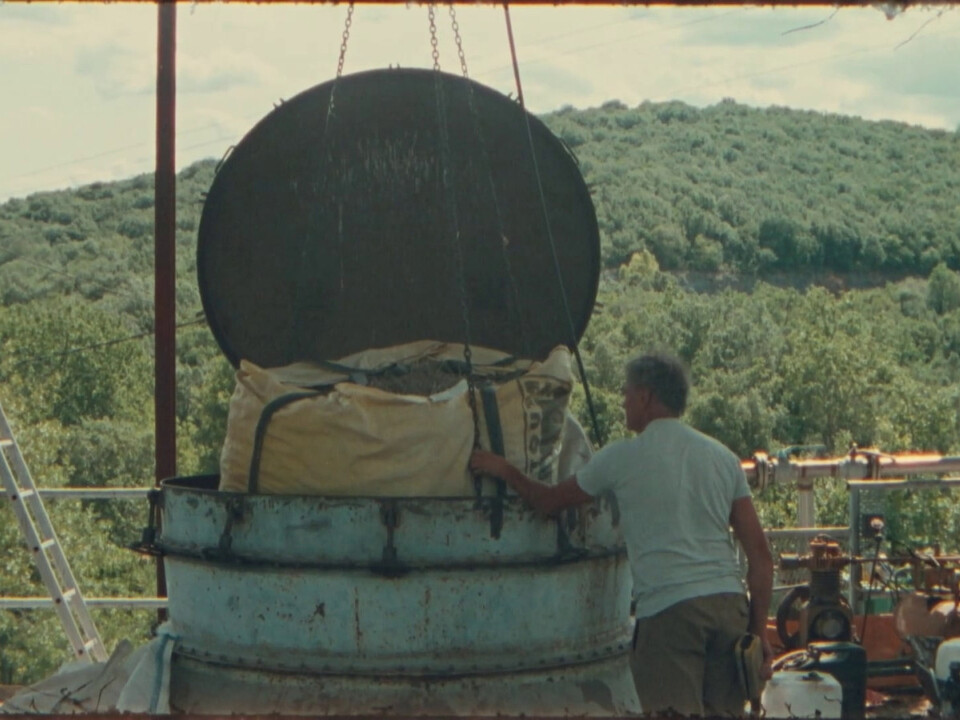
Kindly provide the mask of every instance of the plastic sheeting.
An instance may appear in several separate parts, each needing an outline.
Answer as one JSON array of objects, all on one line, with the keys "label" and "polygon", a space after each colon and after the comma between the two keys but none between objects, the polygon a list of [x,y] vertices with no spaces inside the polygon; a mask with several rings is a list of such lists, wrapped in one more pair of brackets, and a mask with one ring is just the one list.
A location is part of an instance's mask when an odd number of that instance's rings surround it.
[{"label": "plastic sheeting", "polygon": [[170,663],[176,639],[163,624],[152,641],[135,650],[129,641],[120,641],[108,661],[101,663],[73,662],[63,667],[57,674],[24,689],[0,705],[0,714],[75,714],[120,712],[162,714],[170,714]]}]

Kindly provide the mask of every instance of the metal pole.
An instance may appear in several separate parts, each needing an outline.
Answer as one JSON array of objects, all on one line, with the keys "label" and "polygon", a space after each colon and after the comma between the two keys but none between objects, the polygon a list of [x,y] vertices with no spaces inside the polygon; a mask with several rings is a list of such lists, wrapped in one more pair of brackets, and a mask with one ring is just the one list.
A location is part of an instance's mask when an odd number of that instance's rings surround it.
[{"label": "metal pole", "polygon": [[[156,116],[155,226],[155,450],[156,486],[163,479],[176,474],[176,336],[175,303],[176,244],[175,240],[176,218],[175,139],[176,115],[176,4],[170,0],[159,0],[158,5],[158,38]],[[157,595],[162,597],[167,594],[162,560],[157,561]],[[165,618],[165,611],[161,610],[157,614],[162,622]]]},{"label": "metal pole", "polygon": [[[849,556],[854,557],[859,557],[861,548],[860,537],[860,488],[851,488],[849,492],[850,523],[849,528]],[[854,564],[849,567],[849,578],[848,599],[851,609],[854,614],[858,613],[860,567]]]},{"label": "metal pole", "polygon": [[797,505],[798,521],[797,523],[798,527],[808,528],[816,526],[815,498],[812,479],[808,482],[798,486],[798,498]]},{"label": "metal pole", "polygon": [[[85,597],[84,602],[88,607],[148,610],[165,608],[167,604],[167,598],[111,597],[104,598],[98,597]],[[47,609],[51,609],[56,607],[55,601],[50,597],[33,596],[27,597],[15,596],[11,597],[0,597],[0,610]]]}]

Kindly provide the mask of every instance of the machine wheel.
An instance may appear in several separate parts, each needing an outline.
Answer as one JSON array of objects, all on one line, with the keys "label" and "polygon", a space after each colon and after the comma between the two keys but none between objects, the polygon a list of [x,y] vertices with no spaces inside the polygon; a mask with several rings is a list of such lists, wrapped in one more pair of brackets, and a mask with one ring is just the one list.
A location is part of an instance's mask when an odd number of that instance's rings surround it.
[{"label": "machine wheel", "polygon": [[801,585],[793,588],[785,595],[778,606],[776,614],[776,627],[778,636],[785,649],[791,650],[799,648],[800,629],[799,625],[800,611],[804,603],[808,602],[810,597],[810,590],[808,585]]}]

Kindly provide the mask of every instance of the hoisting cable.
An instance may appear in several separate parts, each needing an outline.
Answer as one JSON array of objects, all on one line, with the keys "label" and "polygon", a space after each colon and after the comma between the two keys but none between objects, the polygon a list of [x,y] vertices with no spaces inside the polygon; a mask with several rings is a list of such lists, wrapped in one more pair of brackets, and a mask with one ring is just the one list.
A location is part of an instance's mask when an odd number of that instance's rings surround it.
[{"label": "hoisting cable", "polygon": [[[431,3],[428,7],[431,53],[433,60],[434,81],[439,134],[440,174],[448,222],[453,235],[453,247],[464,332],[464,358],[466,377],[468,388],[468,399],[473,421],[473,449],[480,449],[479,413],[477,404],[476,389],[473,373],[469,308],[464,278],[465,271],[456,204],[456,198],[452,196],[450,177],[450,149],[445,99],[443,88],[436,31],[435,4]],[[482,495],[482,482],[479,475],[474,475],[474,485],[477,496]]]},{"label": "hoisting cable", "polygon": [[[309,258],[318,251],[318,244],[309,241],[316,231],[319,215],[317,208],[332,195],[329,188],[320,189],[307,187],[303,184],[292,189],[302,216],[308,219],[309,231],[299,234],[299,258],[293,278],[294,305],[292,323],[296,330],[300,330],[305,304],[302,299],[313,291],[316,281],[313,262]],[[332,162],[329,152],[331,127],[335,118],[335,96],[343,72],[354,10],[354,2],[348,5],[341,41],[335,77],[331,85],[323,126],[316,152],[319,163]],[[311,359],[313,350],[308,333],[295,332],[293,337],[296,355]],[[341,202],[337,238],[341,286],[343,281],[342,203]]]},{"label": "hoisting cable", "polygon": [[503,3],[511,56],[517,88],[518,98],[523,114],[528,142],[530,151],[544,220],[562,300],[564,313],[568,324],[571,342],[581,379],[596,441],[601,447],[605,441],[601,433],[586,373],[578,345],[576,332],[573,322],[552,230],[541,176],[535,150],[530,120],[524,104],[519,68],[513,35],[508,2]]},{"label": "hoisting cable", "polygon": [[343,71],[352,22],[352,18],[354,10],[354,3],[350,2],[348,6],[339,53],[337,68],[334,83],[331,90],[327,112],[326,124],[329,125],[330,118],[333,112],[335,103],[335,93],[337,86],[337,81],[341,78]]},{"label": "hoisting cable", "polygon": [[[503,227],[501,210],[477,110],[473,86],[469,79],[467,66],[454,5],[451,3],[448,8],[462,73],[467,91],[468,110],[479,145],[495,210],[499,243],[513,295],[525,353],[529,355],[529,346],[520,309],[519,296],[508,255],[506,237]],[[493,385],[488,380],[480,389],[482,400],[485,424],[491,451],[505,457],[500,417]],[[506,495],[506,482],[501,478],[495,478],[496,492],[490,510],[491,536],[499,539],[503,526],[503,508]],[[474,448],[480,448],[478,420],[479,415],[474,394],[476,389],[472,385],[469,389],[474,416]],[[475,492],[478,498],[482,496],[482,477],[474,476]],[[461,297],[465,305],[464,312],[467,324],[466,293],[461,273]],[[472,370],[468,362],[467,370],[471,377],[468,383],[472,382]],[[460,260],[462,269],[462,251]]]},{"label": "hoisting cable", "polygon": [[504,230],[502,212],[489,158],[485,136],[482,130],[473,85],[470,81],[456,14],[455,7],[451,2],[449,9],[451,24],[460,62],[462,75],[466,82],[468,107],[474,131],[479,145],[483,166],[493,203],[497,230],[497,239],[510,287],[522,343],[522,350],[525,357],[529,357],[532,353],[526,326],[522,312],[518,288],[513,272],[508,250],[510,242]]},{"label": "hoisting cable", "polygon": [[506,26],[510,48],[515,81],[518,95],[518,100],[521,107],[525,109],[525,105],[523,95],[516,52],[508,3],[505,1],[503,5],[505,13]]}]

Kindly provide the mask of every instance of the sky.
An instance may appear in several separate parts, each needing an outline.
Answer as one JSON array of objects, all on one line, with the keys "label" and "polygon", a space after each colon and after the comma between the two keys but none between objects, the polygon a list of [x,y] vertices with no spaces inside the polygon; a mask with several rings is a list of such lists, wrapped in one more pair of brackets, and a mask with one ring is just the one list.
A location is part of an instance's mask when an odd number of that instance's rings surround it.
[{"label": "sky", "polygon": [[[538,114],[568,106],[587,109],[615,99],[633,107],[645,101],[680,100],[702,108],[728,98],[753,107],[779,106],[902,122],[953,131],[960,129],[960,5],[926,5],[899,11],[890,3],[857,7],[657,6],[556,6],[510,8],[523,92],[528,109]],[[146,3],[21,3],[0,1],[0,200],[100,181],[112,181],[154,171],[157,7]],[[203,158],[219,158],[279,102],[335,76],[347,12],[347,5],[182,3],[177,13],[177,169]],[[391,66],[432,68],[427,6],[355,6],[344,59],[344,73]],[[516,90],[502,6],[457,6],[455,12],[470,78],[508,94]],[[461,73],[448,7],[439,7],[436,22],[441,69]]]}]

